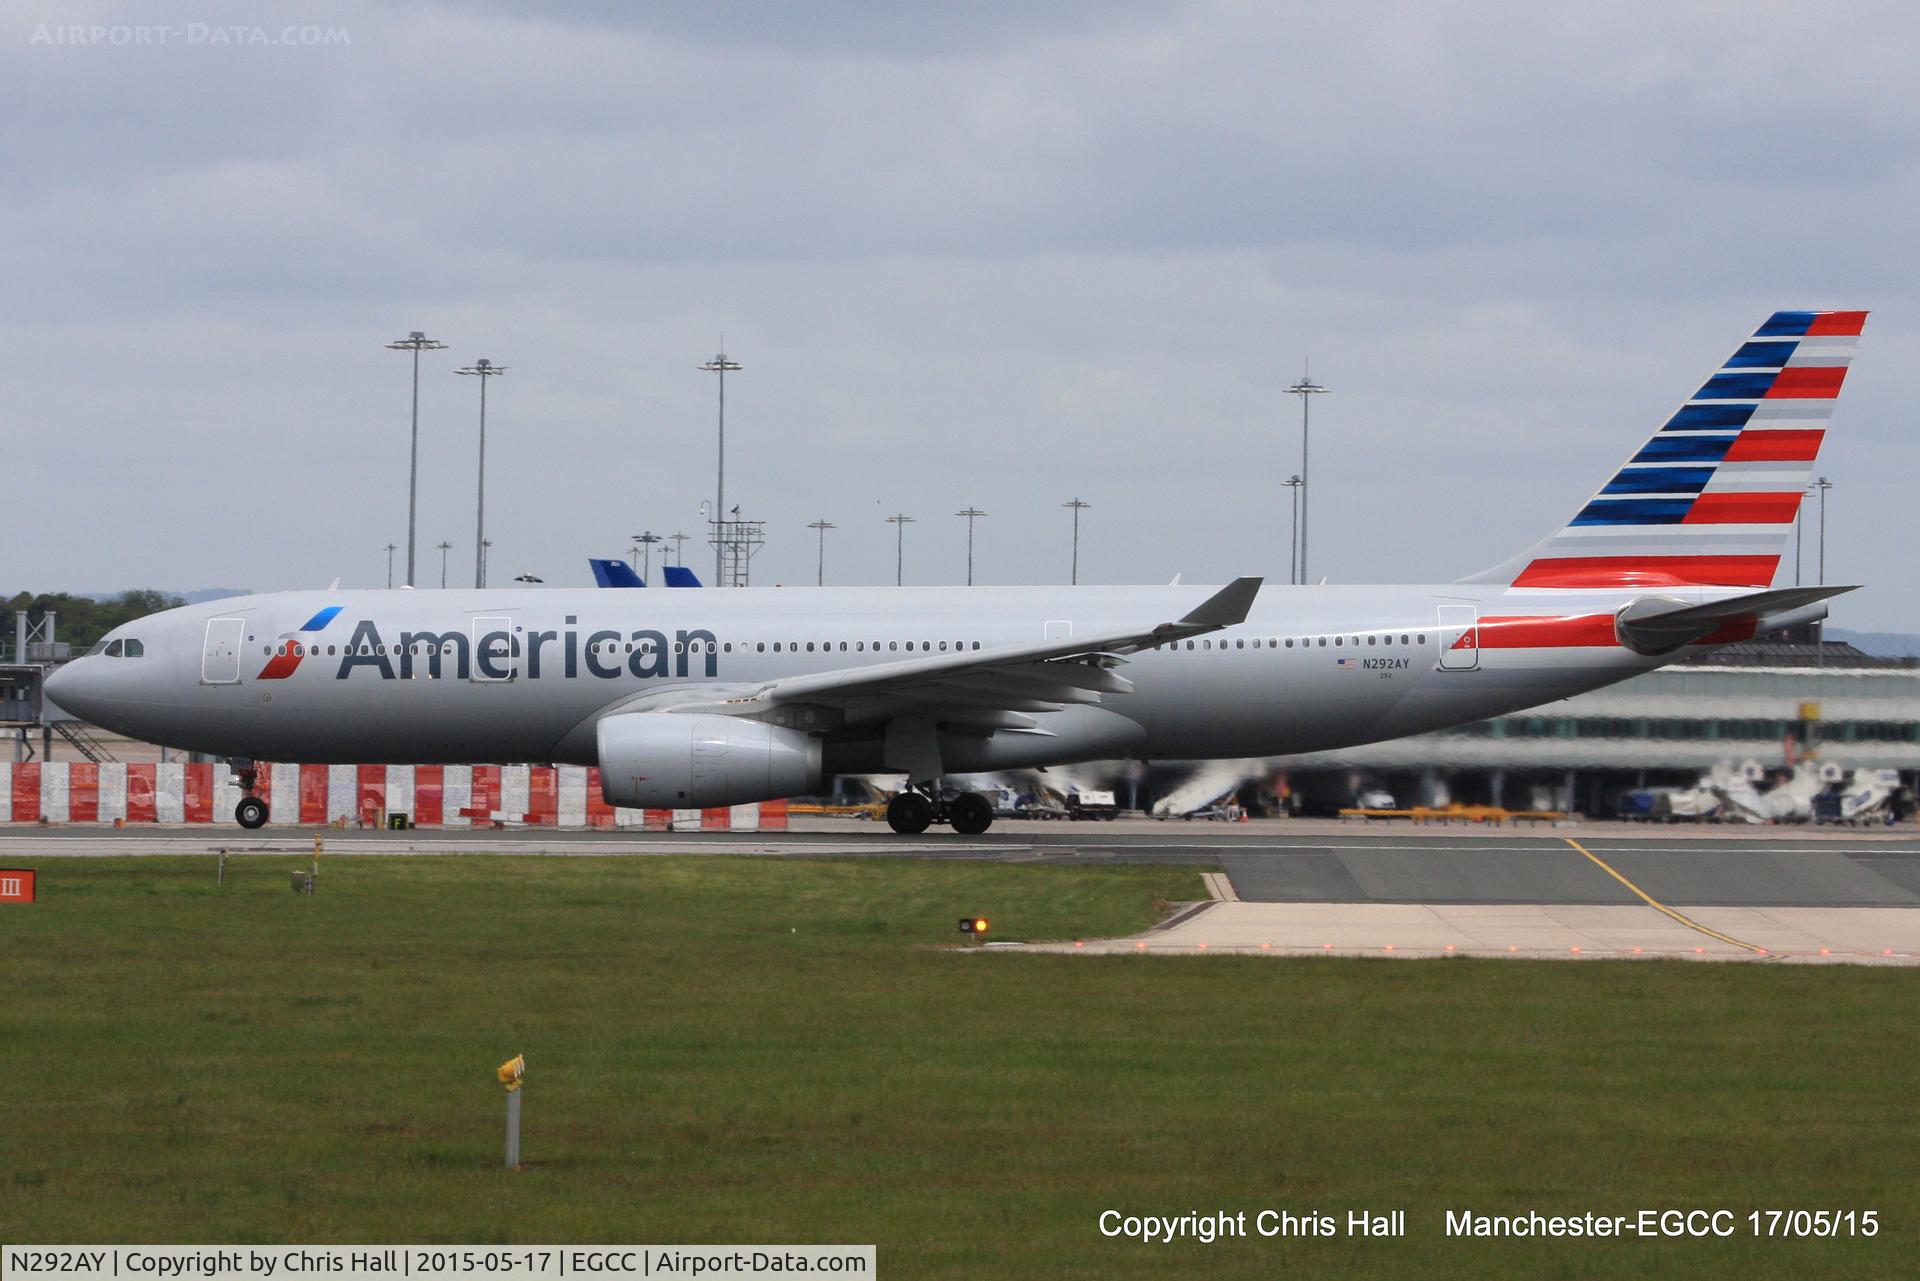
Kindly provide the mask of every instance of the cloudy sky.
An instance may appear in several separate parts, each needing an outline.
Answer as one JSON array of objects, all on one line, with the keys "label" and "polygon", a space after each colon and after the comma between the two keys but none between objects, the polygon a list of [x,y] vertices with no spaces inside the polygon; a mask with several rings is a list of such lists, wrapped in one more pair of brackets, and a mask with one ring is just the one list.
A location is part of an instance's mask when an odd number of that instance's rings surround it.
[{"label": "cloudy sky", "polygon": [[907,512],[906,581],[949,584],[965,577],[964,507],[977,506],[981,582],[1065,581],[1071,497],[1083,497],[1082,580],[1119,583],[1287,574],[1287,475],[1298,469],[1298,407],[1282,390],[1304,367],[1334,391],[1315,402],[1312,573],[1339,581],[1446,581],[1505,558],[1556,527],[1764,315],[1783,306],[1875,310],[1819,468],[1830,476],[1828,579],[1869,583],[1836,613],[1850,627],[1920,630],[1913,571],[1920,345],[1916,251],[1919,11],[1905,4],[1284,4],[1201,0],[575,4],[548,18],[505,4],[13,4],[0,21],[0,260],[10,305],[0,312],[0,590],[384,585],[387,542],[405,544],[409,358],[383,345],[417,328],[450,346],[422,359],[420,582],[438,584],[439,541],[454,543],[452,581],[472,578],[476,381],[451,372],[483,355],[511,368],[489,388],[491,573],[587,582],[586,556],[622,554],[638,530],[696,533],[714,480],[714,384],[694,368],[724,346],[746,368],[728,381],[728,500],[769,523],[755,582],[812,582],[815,518],[827,518],[829,582],[892,582],[894,512]]}]

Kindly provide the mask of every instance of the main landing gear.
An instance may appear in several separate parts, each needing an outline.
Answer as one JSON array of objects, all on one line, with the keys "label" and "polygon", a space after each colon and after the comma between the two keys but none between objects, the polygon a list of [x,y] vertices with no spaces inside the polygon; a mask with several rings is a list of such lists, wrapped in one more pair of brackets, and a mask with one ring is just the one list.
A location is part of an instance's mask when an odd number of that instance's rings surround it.
[{"label": "main landing gear", "polygon": [[949,823],[958,834],[977,835],[986,832],[993,822],[993,810],[986,798],[977,793],[961,793],[949,799],[940,798],[929,788],[921,785],[896,795],[889,801],[886,816],[891,829],[900,834],[920,834],[937,822]]},{"label": "main landing gear", "polygon": [[256,765],[250,762],[233,762],[234,774],[243,794],[235,809],[235,820],[243,829],[254,830],[266,825],[269,818],[269,808],[267,802],[257,794],[258,777]]}]

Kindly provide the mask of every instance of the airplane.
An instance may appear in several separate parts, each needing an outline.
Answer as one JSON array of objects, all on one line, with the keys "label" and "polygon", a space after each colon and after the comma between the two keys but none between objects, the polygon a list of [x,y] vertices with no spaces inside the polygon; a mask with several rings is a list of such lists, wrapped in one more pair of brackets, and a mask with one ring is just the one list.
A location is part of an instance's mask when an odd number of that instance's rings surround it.
[{"label": "airplane", "polygon": [[605,800],[627,807],[708,808],[821,791],[838,774],[902,773],[908,784],[887,806],[893,831],[918,834],[938,822],[972,835],[992,824],[992,804],[978,793],[942,794],[941,776],[1099,760],[1266,757],[1336,748],[1458,726],[1609,685],[1702,650],[1823,617],[1843,586],[1771,588],[1866,312],[1775,312],[1546,540],[1496,567],[1447,584],[1266,586],[1255,576],[1216,587],[788,587],[647,593],[564,588],[292,592],[256,595],[162,612],[123,626],[48,679],[46,694],[69,711],[114,732],[233,760],[244,792],[234,817],[249,828],[267,821],[253,762],[550,762],[598,766]]}]

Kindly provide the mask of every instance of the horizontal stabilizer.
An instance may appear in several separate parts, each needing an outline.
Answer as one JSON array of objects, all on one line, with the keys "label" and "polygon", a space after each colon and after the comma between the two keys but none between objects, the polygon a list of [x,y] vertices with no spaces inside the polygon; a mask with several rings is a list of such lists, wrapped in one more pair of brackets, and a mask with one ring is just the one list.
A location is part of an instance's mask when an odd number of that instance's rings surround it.
[{"label": "horizontal stabilizer", "polygon": [[1664,654],[1707,637],[1726,627],[1750,624],[1749,634],[1825,617],[1825,600],[1853,590],[1854,586],[1818,586],[1763,591],[1699,605],[1689,605],[1671,598],[1647,597],[1633,603],[1616,615],[1616,630],[1622,643],[1640,653],[1650,655]]}]

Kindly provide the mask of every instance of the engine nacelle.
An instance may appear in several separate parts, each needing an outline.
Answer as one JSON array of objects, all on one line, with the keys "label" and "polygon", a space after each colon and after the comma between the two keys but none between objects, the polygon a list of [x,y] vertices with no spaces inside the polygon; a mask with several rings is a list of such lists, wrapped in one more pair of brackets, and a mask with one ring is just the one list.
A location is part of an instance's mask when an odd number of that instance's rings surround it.
[{"label": "engine nacelle", "polygon": [[639,808],[713,808],[790,796],[817,790],[822,783],[821,740],[805,732],[727,716],[636,711],[605,717],[597,725],[598,756],[603,796],[612,805]]}]

